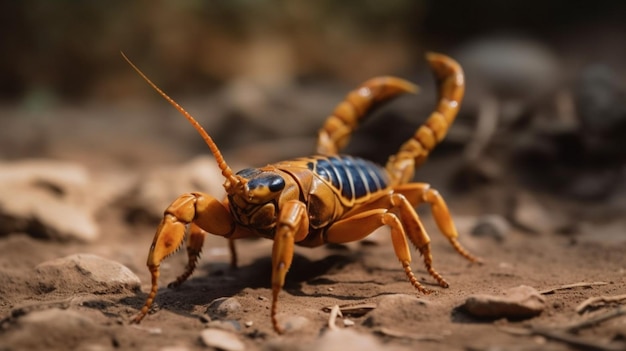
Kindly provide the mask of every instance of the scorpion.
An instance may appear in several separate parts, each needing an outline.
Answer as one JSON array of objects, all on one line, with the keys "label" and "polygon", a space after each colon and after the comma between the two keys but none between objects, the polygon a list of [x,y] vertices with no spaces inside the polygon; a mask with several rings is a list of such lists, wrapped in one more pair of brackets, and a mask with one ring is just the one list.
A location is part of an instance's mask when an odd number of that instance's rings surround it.
[{"label": "scorpion", "polygon": [[273,240],[271,282],[272,299],[270,314],[273,329],[281,335],[284,331],[277,318],[278,300],[294,255],[294,246],[315,247],[330,243],[339,244],[363,239],[379,227],[388,226],[394,251],[408,279],[414,288],[425,295],[431,292],[419,283],[411,268],[411,253],[407,238],[421,254],[427,271],[442,288],[449,288],[448,282],[434,269],[429,237],[415,209],[420,204],[429,204],[438,228],[457,252],[472,263],[482,261],[461,246],[449,209],[439,192],[426,183],[412,182],[415,169],[423,163],[434,148],[445,137],[459,110],[465,88],[463,69],[454,59],[439,53],[427,53],[426,58],[434,74],[438,90],[438,103],[428,118],[388,161],[385,168],[362,158],[338,154],[346,145],[359,122],[375,108],[404,93],[417,93],[418,86],[397,77],[383,76],[370,79],[348,94],[327,119],[318,133],[317,154],[255,168],[246,168],[236,173],[231,170],[214,141],[198,122],[183,108],[158,87],[122,53],[123,57],[141,77],[191,123],[209,147],[224,178],[225,198],[221,200],[201,192],[186,193],[175,199],[165,211],[149,250],[147,264],[151,277],[151,289],[144,305],[132,321],[138,323],[147,315],[157,294],[160,263],[180,248],[186,235],[188,261],[185,270],[169,287],[176,287],[183,283],[195,270],[207,232],[228,239],[232,263],[236,265],[235,238],[261,237]]}]

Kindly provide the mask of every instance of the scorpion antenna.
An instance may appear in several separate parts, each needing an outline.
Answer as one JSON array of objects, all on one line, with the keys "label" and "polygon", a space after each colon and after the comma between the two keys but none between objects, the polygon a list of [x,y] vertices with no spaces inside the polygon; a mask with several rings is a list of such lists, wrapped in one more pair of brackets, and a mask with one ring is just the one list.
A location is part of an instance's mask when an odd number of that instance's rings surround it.
[{"label": "scorpion antenna", "polygon": [[222,174],[231,184],[235,184],[239,182],[238,180],[234,175],[232,170],[227,164],[217,146],[213,140],[199,123],[181,106],[171,98],[157,86],[134,64],[130,60],[123,52],[120,52],[122,56],[135,71],[155,90],[179,112],[186,118],[201,136],[214,156],[218,165],[222,172]]}]

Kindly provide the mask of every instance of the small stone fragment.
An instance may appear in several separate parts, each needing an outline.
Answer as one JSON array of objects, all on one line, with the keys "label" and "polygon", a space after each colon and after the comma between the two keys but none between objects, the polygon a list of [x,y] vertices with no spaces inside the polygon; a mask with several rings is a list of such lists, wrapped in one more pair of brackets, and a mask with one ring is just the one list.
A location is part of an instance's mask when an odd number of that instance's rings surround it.
[{"label": "small stone fragment", "polygon": [[232,297],[222,297],[214,300],[210,303],[207,309],[207,314],[212,318],[221,318],[229,316],[241,310],[241,304],[236,298]]},{"label": "small stone fragment", "polygon": [[77,254],[44,262],[35,267],[35,271],[40,281],[40,285],[44,285],[50,290],[54,290],[71,293],[77,293],[81,292],[98,294],[105,293],[120,293],[124,291],[138,291],[140,288],[140,280],[132,271],[122,264],[90,254]]},{"label": "small stone fragment", "polygon": [[495,319],[501,318],[516,319],[521,319],[530,318],[538,315],[544,310],[546,301],[544,297],[536,289],[523,285],[505,291],[502,296],[479,294],[470,296],[461,307],[465,311],[475,317]]},{"label": "small stone fragment", "polygon": [[511,215],[511,219],[513,223],[522,229],[537,234],[545,234],[553,232],[555,229],[555,224],[551,216],[553,215],[534,197],[527,193],[520,193],[515,197]]},{"label": "small stone fragment", "polygon": [[234,334],[230,332],[222,330],[216,329],[206,329],[201,332],[200,338],[205,346],[212,347],[220,350],[229,351],[241,351],[245,350],[245,346],[243,342]]},{"label": "small stone fragment", "polygon": [[305,329],[312,323],[308,318],[301,316],[291,315],[282,319],[282,324],[286,332],[291,332]]},{"label": "small stone fragment", "polygon": [[8,331],[3,331],[2,340],[2,345],[11,345],[11,350],[38,350],[42,349],[42,345],[63,345],[63,349],[86,349],[78,345],[89,343],[103,341],[106,337],[95,322],[80,312],[71,310],[65,310],[57,308],[51,308],[46,310],[34,311],[18,318],[15,324]]},{"label": "small stone fragment", "polygon": [[499,215],[495,214],[480,216],[471,230],[471,234],[475,236],[482,237],[490,237],[494,239],[499,242],[502,242],[509,234],[511,229],[508,221],[503,217]]}]

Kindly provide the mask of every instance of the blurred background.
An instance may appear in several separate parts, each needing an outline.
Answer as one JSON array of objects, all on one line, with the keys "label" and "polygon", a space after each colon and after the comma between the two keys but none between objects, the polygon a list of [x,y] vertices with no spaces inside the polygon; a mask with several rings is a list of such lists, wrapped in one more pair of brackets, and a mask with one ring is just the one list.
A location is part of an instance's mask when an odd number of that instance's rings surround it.
[{"label": "blurred background", "polygon": [[555,0],[546,2],[421,0],[297,1],[240,0],[216,1],[54,1],[32,0],[0,2],[0,158],[6,160],[39,157],[73,160],[97,169],[110,166],[151,167],[157,164],[182,162],[208,151],[193,129],[150,89],[122,59],[119,51],[125,52],[147,75],[193,114],[237,164],[256,164],[313,153],[316,129],[349,90],[375,75],[394,74],[415,82],[423,88],[419,96],[402,98],[380,111],[364,125],[347,151],[382,162],[422,123],[434,104],[436,91],[423,58],[425,51],[439,51],[455,57],[467,72],[467,94],[460,117],[435,157],[452,157],[456,162],[424,166],[435,174],[449,172],[455,189],[467,191],[486,183],[522,184],[583,200],[606,199],[623,193],[626,123],[625,83],[626,79],[626,4],[622,2],[600,2]]}]

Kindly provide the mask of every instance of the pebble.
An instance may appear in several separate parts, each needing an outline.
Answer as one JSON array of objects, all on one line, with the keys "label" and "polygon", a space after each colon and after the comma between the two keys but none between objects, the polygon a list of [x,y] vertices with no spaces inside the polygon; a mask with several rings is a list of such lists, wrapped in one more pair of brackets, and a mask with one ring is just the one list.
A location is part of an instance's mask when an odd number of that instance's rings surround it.
[{"label": "pebble", "polygon": [[221,318],[229,316],[241,310],[242,306],[240,302],[236,298],[232,297],[222,297],[214,300],[210,303],[207,309],[206,313],[213,319],[217,318]]},{"label": "pebble", "polygon": [[515,319],[524,319],[533,317],[539,315],[544,310],[546,303],[545,297],[540,294],[537,290],[528,286],[523,285],[504,291],[502,295],[492,295],[480,294],[469,296],[461,308],[471,315],[476,317],[494,319],[502,318]]},{"label": "pebble", "polygon": [[545,234],[553,232],[555,229],[555,224],[552,218],[554,214],[547,210],[535,197],[528,193],[522,192],[524,193],[518,193],[514,200],[514,202],[511,213],[511,221],[516,225],[522,229],[535,234]]},{"label": "pebble", "polygon": [[471,230],[471,234],[478,237],[489,237],[494,239],[498,242],[502,242],[505,238],[509,236],[511,229],[509,222],[503,217],[499,215],[495,214],[490,214],[479,217]]},{"label": "pebble", "polygon": [[469,80],[480,82],[493,92],[499,94],[524,98],[542,96],[559,82],[560,72],[559,60],[549,48],[537,41],[519,37],[502,36],[498,37],[485,37],[471,42],[464,46],[457,56],[463,67]]},{"label": "pebble", "polygon": [[99,328],[94,321],[77,311],[54,308],[49,309],[34,311],[18,318],[16,324],[12,328],[7,331],[3,332],[2,343],[6,345],[11,345],[11,350],[38,350],[43,349],[41,345],[63,345],[68,349],[85,349],[78,347],[80,343],[84,343],[89,337],[99,333]]},{"label": "pebble", "polygon": [[609,67],[605,65],[595,64],[584,69],[575,86],[575,94],[574,98],[576,107],[576,113],[579,117],[587,133],[594,134],[614,135],[619,139],[626,128],[626,105],[624,101],[626,94],[623,88],[618,74]]},{"label": "pebble", "polygon": [[44,160],[27,160],[19,162],[0,163],[0,214],[4,219],[0,224],[0,236],[16,232],[24,232],[34,237],[58,240],[76,240],[86,242],[94,241],[99,236],[99,229],[92,210],[96,207],[92,202],[89,193],[91,184],[89,175],[85,168],[77,164],[67,162]]},{"label": "pebble", "polygon": [[306,329],[311,325],[311,321],[307,318],[303,316],[293,315],[281,318],[281,323],[284,328],[286,332],[292,332]]},{"label": "pebble", "polygon": [[205,346],[212,347],[220,350],[229,351],[241,351],[245,350],[245,346],[243,342],[233,333],[226,331],[218,329],[206,329],[201,332],[200,338],[202,342]]},{"label": "pebble", "polygon": [[128,268],[120,263],[91,254],[75,254],[70,256],[44,262],[35,267],[36,273],[40,281],[40,285],[46,286],[49,289],[65,292],[73,293],[77,293],[81,292],[99,294],[106,293],[120,293],[126,291],[140,291],[140,279]]}]

